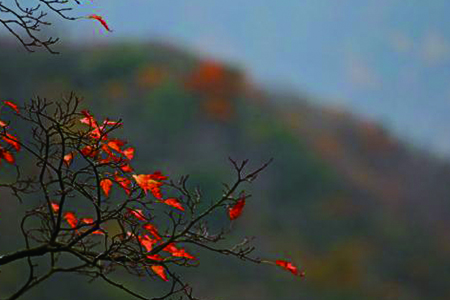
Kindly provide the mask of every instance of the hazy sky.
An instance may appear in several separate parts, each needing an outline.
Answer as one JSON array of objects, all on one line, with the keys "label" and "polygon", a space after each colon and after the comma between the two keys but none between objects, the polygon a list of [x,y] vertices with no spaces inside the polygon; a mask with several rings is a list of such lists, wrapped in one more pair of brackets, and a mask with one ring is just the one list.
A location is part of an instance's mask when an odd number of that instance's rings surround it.
[{"label": "hazy sky", "polygon": [[87,12],[95,12],[105,16],[115,32],[106,33],[91,20],[83,20],[70,28],[72,36],[80,42],[113,41],[125,38],[151,40],[160,39],[201,51],[218,58],[241,64],[257,81],[281,84],[313,94],[324,101],[346,106],[354,111],[373,117],[398,133],[414,138],[417,144],[432,145],[436,150],[450,155],[450,4],[449,0],[364,0],[287,0],[281,1],[263,0],[110,0],[94,0],[83,4]]}]

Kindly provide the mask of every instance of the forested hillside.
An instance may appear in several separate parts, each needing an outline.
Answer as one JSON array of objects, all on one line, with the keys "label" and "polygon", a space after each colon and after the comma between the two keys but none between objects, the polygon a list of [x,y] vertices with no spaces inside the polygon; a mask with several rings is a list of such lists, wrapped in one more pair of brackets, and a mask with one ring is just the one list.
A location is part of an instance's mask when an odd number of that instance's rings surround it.
[{"label": "forested hillside", "polygon": [[[248,159],[254,167],[273,157],[275,162],[248,188],[253,195],[242,218],[234,224],[250,235],[259,237],[253,242],[259,247],[261,256],[288,257],[298,261],[308,274],[304,282],[262,266],[242,266],[243,262],[207,257],[200,262],[200,272],[190,271],[198,295],[210,299],[356,300],[365,299],[450,299],[450,241],[448,216],[450,212],[450,168],[447,162],[441,161],[398,140],[376,124],[356,117],[337,108],[317,107],[306,97],[271,91],[252,83],[240,66],[233,66],[203,58],[168,45],[118,45],[114,47],[98,46],[94,48],[64,49],[58,57],[45,53],[23,54],[5,44],[0,46],[0,99],[13,99],[20,102],[38,96],[57,100],[72,91],[84,98],[84,105],[97,115],[122,118],[124,122],[123,136],[138,149],[134,164],[159,169],[173,177],[191,173],[191,184],[200,186],[206,197],[217,197],[221,190],[220,184],[234,175],[227,158]],[[68,276],[62,277],[38,288],[23,299],[126,299],[126,295]],[[21,243],[11,228],[22,208],[5,190],[0,190],[0,251]],[[22,277],[20,268],[5,269],[0,272],[0,296]],[[149,289],[149,282],[131,282],[138,288]]]}]

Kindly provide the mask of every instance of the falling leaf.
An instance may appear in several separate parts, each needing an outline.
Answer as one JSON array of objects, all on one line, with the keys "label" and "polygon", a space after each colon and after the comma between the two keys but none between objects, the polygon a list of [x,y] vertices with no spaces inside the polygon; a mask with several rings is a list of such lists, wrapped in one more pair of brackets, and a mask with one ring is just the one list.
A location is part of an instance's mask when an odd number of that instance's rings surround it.
[{"label": "falling leaf", "polygon": [[105,178],[100,181],[100,186],[102,189],[106,197],[109,197],[110,191],[113,183],[112,182],[110,179]]},{"label": "falling leaf", "polygon": [[66,212],[65,214],[64,212],[64,217],[71,228],[76,228],[78,223],[78,220],[73,212]]},{"label": "falling leaf", "polygon": [[20,114],[20,112],[17,105],[10,101],[3,101],[4,104],[8,106],[12,109],[18,114]]},{"label": "falling leaf", "polygon": [[112,32],[112,31],[107,24],[105,20],[101,16],[97,15],[93,14],[95,15],[91,15],[86,18],[93,19],[94,19],[100,22],[101,24],[107,31]]},{"label": "falling leaf", "polygon": [[165,281],[169,281],[169,278],[168,280],[167,275],[163,266],[158,265],[154,265],[150,267],[153,271],[155,273],[161,278]]},{"label": "falling leaf", "polygon": [[243,195],[230,209],[229,207],[228,213],[230,220],[234,220],[238,218],[240,216],[245,205],[245,198]]},{"label": "falling leaf", "polygon": [[164,202],[165,204],[173,207],[178,209],[182,211],[185,211],[184,207],[181,204],[176,198],[170,198],[163,200],[163,204]]}]

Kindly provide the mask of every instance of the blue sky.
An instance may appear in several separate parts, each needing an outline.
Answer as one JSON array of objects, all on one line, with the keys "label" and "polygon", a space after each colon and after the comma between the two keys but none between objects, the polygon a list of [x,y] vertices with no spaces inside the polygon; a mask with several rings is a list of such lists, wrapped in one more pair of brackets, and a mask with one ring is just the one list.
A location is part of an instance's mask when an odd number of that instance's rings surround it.
[{"label": "blue sky", "polygon": [[169,1],[153,0],[94,0],[83,5],[86,13],[96,12],[106,17],[114,32],[106,33],[98,26],[94,26],[91,19],[79,21],[76,26],[67,25],[70,34],[77,42],[88,43],[99,41],[113,42],[124,39],[145,40],[167,40],[174,44],[184,46],[214,57],[242,65],[257,82],[277,84],[314,95],[318,102],[342,106],[381,122],[398,134],[411,139],[418,145],[450,156],[450,38],[450,0],[425,1],[421,0],[344,0],[286,0],[282,1],[264,0],[173,0]]}]

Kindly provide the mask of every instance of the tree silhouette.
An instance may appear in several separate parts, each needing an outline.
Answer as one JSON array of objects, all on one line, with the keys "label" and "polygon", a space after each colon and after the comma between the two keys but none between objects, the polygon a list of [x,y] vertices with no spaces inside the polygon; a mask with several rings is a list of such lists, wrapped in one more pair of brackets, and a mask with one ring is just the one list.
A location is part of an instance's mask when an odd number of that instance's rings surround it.
[{"label": "tree silhouette", "polygon": [[51,53],[56,54],[59,52],[54,51],[52,47],[59,41],[59,38],[45,36],[40,32],[43,28],[53,26],[48,17],[49,13],[63,19],[71,21],[82,19],[93,19],[99,21],[107,31],[111,31],[102,17],[94,14],[87,16],[74,16],[72,11],[79,5],[81,5],[81,1],[75,0],[13,0],[6,4],[0,0],[0,23],[24,46],[27,51],[34,52],[36,48],[44,48]]},{"label": "tree silhouette", "polygon": [[[196,253],[200,249],[258,264],[276,265],[298,276],[304,276],[304,272],[286,260],[265,260],[252,255],[254,248],[247,239],[237,244],[230,244],[227,238],[233,227],[231,223],[242,215],[246,200],[252,196],[243,188],[243,184],[251,182],[269,165],[270,161],[253,170],[248,170],[247,161],[239,162],[230,159],[235,173],[235,181],[224,185],[223,193],[210,202],[204,200],[200,189],[191,187],[187,175],[173,181],[158,171],[141,173],[140,166],[132,166],[135,149],[124,141],[114,136],[123,123],[107,119],[100,123],[88,110],[80,110],[80,99],[73,94],[59,102],[37,98],[20,107],[10,101],[3,101],[2,112],[13,113],[12,116],[1,116],[0,125],[0,159],[10,165],[2,164],[0,168],[13,168],[16,176],[10,176],[9,182],[2,181],[0,187],[7,189],[28,209],[20,222],[24,248],[0,256],[0,267],[17,261],[28,265],[28,276],[20,288],[6,299],[17,299],[38,284],[59,273],[76,273],[87,277],[92,280],[102,280],[138,299],[166,299],[176,295],[180,299],[194,299],[191,286],[177,272],[177,268],[198,266],[200,260]],[[149,297],[126,286],[115,278],[113,274],[124,270],[131,276],[144,276],[154,280],[167,281],[167,292],[162,295]],[[29,137],[23,133],[19,136],[13,129],[21,125],[30,130]],[[25,171],[21,162],[26,160],[28,165]]]}]

